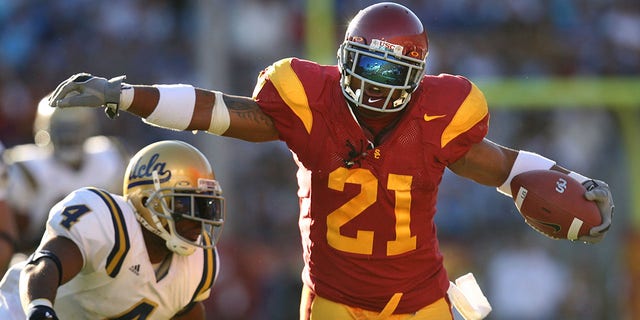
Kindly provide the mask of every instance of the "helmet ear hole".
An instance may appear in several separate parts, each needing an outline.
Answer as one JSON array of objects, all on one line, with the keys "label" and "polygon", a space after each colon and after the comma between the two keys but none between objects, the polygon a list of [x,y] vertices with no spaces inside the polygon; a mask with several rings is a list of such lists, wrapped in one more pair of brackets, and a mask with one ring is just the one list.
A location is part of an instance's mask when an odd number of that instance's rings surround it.
[{"label": "helmet ear hole", "polygon": [[141,198],[141,204],[145,207],[147,207],[147,204],[149,197],[145,197],[147,196]]}]

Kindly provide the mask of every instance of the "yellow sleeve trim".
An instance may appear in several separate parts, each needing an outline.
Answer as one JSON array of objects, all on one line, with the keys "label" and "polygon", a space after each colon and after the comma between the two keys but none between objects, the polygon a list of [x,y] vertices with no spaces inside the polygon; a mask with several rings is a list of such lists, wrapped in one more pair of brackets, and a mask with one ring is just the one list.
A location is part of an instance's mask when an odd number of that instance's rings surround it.
[{"label": "yellow sleeve trim", "polygon": [[[216,252],[212,249],[205,249],[203,253],[204,262],[204,266],[203,271],[204,272],[203,277],[194,297],[194,299],[200,296],[212,287],[215,280],[216,272]],[[204,240],[205,244],[208,246],[212,244],[211,238],[205,235]]]},{"label": "yellow sleeve trim", "polygon": [[470,129],[485,117],[488,113],[488,108],[486,100],[482,92],[478,89],[476,85],[472,83],[471,91],[455,114],[452,120],[443,132],[441,139],[441,147],[443,148],[456,137]]},{"label": "yellow sleeve trim", "polygon": [[108,256],[105,268],[108,275],[113,278],[118,274],[124,262],[126,255],[130,248],[130,243],[124,216],[122,211],[115,201],[107,192],[92,187],[87,189],[93,192],[101,198],[108,208],[111,214],[114,231],[114,246]]},{"label": "yellow sleeve trim", "polygon": [[283,59],[275,63],[272,68],[267,69],[267,75],[284,101],[303,123],[308,133],[311,133],[312,123],[312,114],[304,88],[302,84],[291,66],[291,58]]}]

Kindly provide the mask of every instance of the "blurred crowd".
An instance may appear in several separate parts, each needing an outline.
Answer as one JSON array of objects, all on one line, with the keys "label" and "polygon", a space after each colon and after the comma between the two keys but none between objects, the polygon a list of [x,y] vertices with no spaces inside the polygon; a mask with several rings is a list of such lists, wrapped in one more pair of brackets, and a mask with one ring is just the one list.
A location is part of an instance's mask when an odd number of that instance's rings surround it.
[{"label": "blurred crowd", "polygon": [[[288,56],[306,57],[305,36],[305,0],[239,0],[235,1],[131,0],[92,1],[88,0],[0,0],[0,140],[7,148],[33,142],[33,125],[38,101],[70,75],[82,71],[108,77],[126,74],[130,83],[187,83],[250,96],[258,72],[273,61]],[[638,254],[626,254],[629,194],[625,194],[624,151],[615,116],[605,107],[586,110],[576,107],[538,111],[493,110],[489,138],[499,143],[538,152],[586,175],[608,181],[616,197],[616,220],[606,240],[596,246],[547,239],[529,228],[523,221],[509,198],[448,173],[441,187],[437,219],[442,246],[452,279],[472,271],[495,308],[489,319],[633,319],[632,308],[636,303],[628,301],[634,289],[629,287],[630,265],[637,265]],[[640,76],[640,2],[629,0],[484,0],[400,0],[422,18],[430,39],[427,73],[457,73],[473,80],[494,77]],[[297,205],[294,164],[285,145],[276,142],[253,144],[200,133],[176,132],[146,126],[138,119],[123,113],[116,121],[101,118],[96,124],[101,134],[119,138],[127,150],[134,151],[147,143],[167,138],[188,140],[209,155],[229,201],[227,221],[220,246],[222,269],[208,306],[211,319],[297,319],[300,288],[301,254],[297,224]],[[337,49],[350,16],[373,1],[335,0],[335,43],[329,44]],[[221,70],[215,74],[202,74],[208,70]],[[218,39],[212,44],[204,39]]]}]

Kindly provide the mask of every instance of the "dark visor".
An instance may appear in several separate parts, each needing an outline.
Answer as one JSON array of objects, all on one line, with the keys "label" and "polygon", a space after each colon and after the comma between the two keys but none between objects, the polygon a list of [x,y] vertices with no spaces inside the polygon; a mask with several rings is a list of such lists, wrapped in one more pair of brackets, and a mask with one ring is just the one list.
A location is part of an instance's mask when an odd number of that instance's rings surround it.
[{"label": "dark visor", "polygon": [[194,202],[193,213],[195,217],[208,220],[222,220],[222,206],[219,199],[206,197],[198,197],[186,195],[184,196],[173,196],[174,209],[173,211],[174,215],[182,215],[191,216],[191,210],[192,202]]},{"label": "dark visor", "polygon": [[360,55],[356,62],[355,73],[369,80],[388,85],[401,86],[405,84],[409,67],[397,64],[392,62],[366,55]]}]

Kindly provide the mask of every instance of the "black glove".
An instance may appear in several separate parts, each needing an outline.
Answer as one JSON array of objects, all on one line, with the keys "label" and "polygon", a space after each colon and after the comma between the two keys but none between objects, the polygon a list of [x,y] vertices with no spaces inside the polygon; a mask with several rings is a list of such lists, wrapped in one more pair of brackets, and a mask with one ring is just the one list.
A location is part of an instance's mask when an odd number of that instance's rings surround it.
[{"label": "black glove", "polygon": [[43,305],[35,305],[37,306],[33,306],[28,310],[27,319],[30,320],[47,320],[49,319],[58,320],[58,318],[54,310],[50,307]]}]

